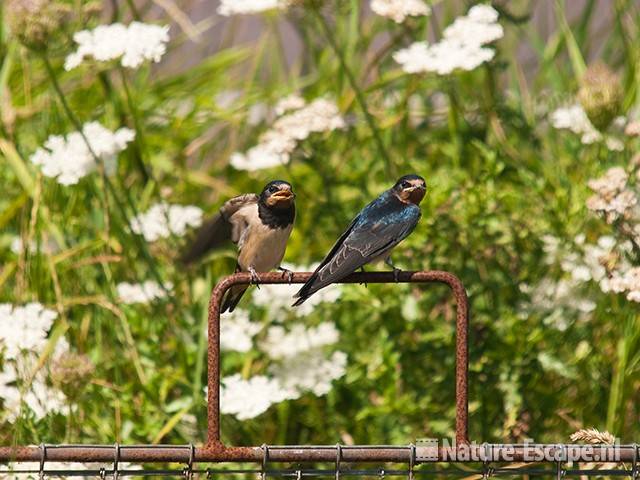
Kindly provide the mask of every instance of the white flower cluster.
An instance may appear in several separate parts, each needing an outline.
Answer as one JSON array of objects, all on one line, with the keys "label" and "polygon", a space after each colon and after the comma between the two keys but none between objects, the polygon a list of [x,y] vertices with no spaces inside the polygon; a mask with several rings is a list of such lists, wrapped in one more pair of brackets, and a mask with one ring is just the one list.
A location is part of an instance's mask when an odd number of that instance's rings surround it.
[{"label": "white flower cluster", "polygon": [[326,99],[317,99],[306,105],[303,100],[301,107],[299,98],[290,97],[276,106],[276,110],[283,112],[290,110],[290,112],[278,118],[269,130],[262,135],[258,144],[250,149],[245,154],[238,152],[234,153],[229,161],[235,169],[252,171],[287,164],[290,159],[290,155],[295,149],[298,143],[307,138],[310,134],[344,128],[346,125],[336,104]]},{"label": "white flower cluster", "polygon": [[503,37],[504,33],[503,27],[497,22],[499,13],[489,5],[480,4],[473,6],[465,16],[459,17],[443,31],[443,39],[436,43],[431,45],[426,42],[415,42],[407,48],[395,52],[393,57],[407,73],[435,72],[440,75],[447,75],[459,69],[469,71],[492,59],[495,54],[494,50],[484,46]]},{"label": "white flower cluster", "polygon": [[221,0],[220,4],[217,9],[217,13],[223,16],[227,16],[262,13],[268,11],[285,9],[290,5],[291,1],[289,0]]},{"label": "white flower cluster", "polygon": [[[609,236],[601,236],[595,244],[587,243],[584,235],[575,236],[572,248],[568,248],[559,238],[549,235],[543,237],[546,265],[559,265],[564,275],[558,279],[548,276],[544,278],[533,287],[521,284],[521,290],[530,295],[531,303],[527,305],[523,305],[522,312],[525,317],[530,310],[546,313],[545,323],[561,331],[568,329],[572,311],[577,313],[579,317],[587,317],[596,307],[595,303],[583,290],[585,282],[595,282],[605,292],[610,290],[610,281],[604,264],[616,246],[616,238]],[[617,246],[622,250],[630,248],[629,244]]]},{"label": "white flower cluster", "polygon": [[402,23],[409,16],[425,16],[430,14],[430,7],[421,0],[371,0],[370,5],[371,10],[378,15],[391,19],[397,23]]},{"label": "white flower cluster", "polygon": [[608,223],[612,223],[619,218],[628,216],[631,211],[638,203],[638,199],[634,191],[627,188],[628,175],[622,167],[613,167],[608,170],[603,177],[589,181],[588,186],[596,193],[588,198],[586,204],[588,209],[597,212],[602,213]]},{"label": "white flower cluster", "polygon": [[291,311],[298,316],[305,316],[309,314],[314,310],[316,306],[322,303],[330,303],[336,300],[341,295],[341,290],[339,285],[331,285],[319,291],[311,297],[302,305],[293,309],[290,308],[293,302],[293,295],[299,290],[300,286],[284,284],[274,285],[261,285],[259,289],[254,290],[252,298],[254,304],[266,308],[270,313],[270,317],[276,317],[278,313],[285,311]]},{"label": "white flower cluster", "polygon": [[253,338],[262,328],[260,324],[251,322],[247,311],[239,309],[235,309],[230,315],[226,315],[221,318],[220,333],[220,346],[222,350],[229,351],[247,352],[253,347]]},{"label": "white flower cluster", "polygon": [[203,212],[199,207],[191,206],[171,205],[163,202],[154,205],[146,212],[138,215],[132,219],[131,224],[132,232],[143,235],[146,241],[153,242],[161,238],[166,238],[172,235],[181,236],[185,234],[188,227],[198,227],[202,224]]},{"label": "white flower cluster", "polygon": [[627,270],[623,273],[615,272],[608,282],[607,287],[604,291],[609,291],[617,293],[626,293],[626,297],[629,301],[640,302],[640,267],[634,267]]},{"label": "white flower cluster", "polygon": [[221,382],[220,403],[220,407],[221,413],[232,415],[241,420],[251,419],[263,413],[273,404],[280,403],[288,398],[288,392],[282,388],[282,386],[277,379],[267,377],[263,375],[256,375],[247,380],[243,379],[240,374],[235,374],[223,378]]},{"label": "white flower cluster", "polygon": [[[127,304],[144,303],[148,303],[158,299],[166,297],[166,293],[157,282],[149,280],[142,283],[134,284],[126,282],[119,283],[116,287],[117,294],[122,303]],[[171,285],[167,285],[167,288],[171,288]]]},{"label": "white flower cluster", "polygon": [[[74,132],[66,136],[53,135],[48,138],[43,147],[38,149],[30,158],[32,163],[41,166],[43,175],[54,178],[62,185],[68,185],[77,184],[80,179],[95,170],[97,165],[93,156],[87,145],[79,132]],[[110,131],[97,122],[91,122],[83,125],[83,133],[89,143],[94,154],[102,160],[107,173],[111,173],[115,170],[117,163],[117,154],[126,148],[127,143],[131,142],[135,135],[133,131],[127,128],[122,128],[114,132]]]},{"label": "white flower cluster", "polygon": [[86,57],[92,57],[95,61],[106,62],[118,59],[123,67],[132,68],[137,68],[146,60],[158,62],[166,51],[166,45],[169,40],[169,26],[157,26],[134,21],[127,26],[120,23],[116,23],[109,25],[101,25],[92,30],[85,30],[75,33],[73,39],[79,45],[75,52],[67,56],[65,63],[65,69],[69,71],[79,66]]},{"label": "white flower cluster", "polygon": [[[45,369],[40,369],[33,379],[27,390],[22,391],[19,383],[30,375],[48,341],[48,334],[58,313],[43,307],[40,303],[31,303],[24,306],[15,306],[8,304],[0,304],[0,347],[2,352],[4,370],[0,373],[0,394],[7,419],[12,422],[16,420],[20,414],[23,405],[27,406],[33,413],[36,419],[40,419],[51,413],[61,411],[65,404],[65,397],[59,390],[51,388],[47,383]],[[56,357],[68,350],[68,345],[62,337],[57,342],[52,356]]]},{"label": "white flower cluster", "polygon": [[299,398],[305,391],[309,391],[318,396],[323,396],[330,392],[333,381],[340,378],[345,374],[347,362],[347,354],[341,351],[335,351],[328,359],[321,350],[312,350],[303,355],[295,356],[288,361],[272,365],[269,370],[274,377],[281,384],[289,399]]},{"label": "white flower cluster", "polygon": [[336,343],[339,338],[339,333],[333,323],[329,322],[324,322],[316,327],[307,329],[303,324],[295,324],[288,333],[283,326],[273,326],[268,329],[266,338],[260,345],[262,350],[274,359],[279,359],[293,357],[313,349],[318,349],[322,347]]},{"label": "white flower cluster", "polygon": [[240,420],[253,418],[265,412],[272,405],[287,400],[294,400],[300,397],[304,392],[311,392],[318,396],[326,395],[331,389],[332,382],[344,376],[346,369],[347,357],[344,352],[335,351],[328,359],[321,350],[313,350],[303,355],[293,357],[284,362],[272,365],[269,369],[270,376],[256,375],[248,379],[243,379],[240,374],[236,374],[222,378],[220,402],[222,413],[233,415]]},{"label": "white flower cluster", "polygon": [[293,110],[297,110],[301,109],[306,106],[306,101],[299,95],[294,93],[287,96],[279,100],[276,104],[274,108],[276,115],[280,116],[288,111]]},{"label": "white flower cluster", "polygon": [[16,359],[24,352],[41,351],[46,346],[48,332],[57,316],[57,312],[44,308],[40,303],[30,303],[23,306],[15,307],[10,304],[0,304],[0,342],[2,346],[5,359]]},{"label": "white flower cluster", "polygon": [[[291,308],[294,294],[299,290],[300,286],[293,284],[270,284],[261,286],[253,291],[252,298],[253,304],[267,309],[271,318],[277,318],[280,313],[289,312],[293,313],[297,316],[302,317],[311,314],[319,304],[335,302],[341,296],[341,286],[333,284],[317,292],[302,305],[293,309]],[[318,264],[313,264],[309,266],[302,266],[287,264],[286,263],[281,266],[291,271],[314,271]]]},{"label": "white flower cluster", "polygon": [[[606,280],[607,271],[603,265],[603,261],[609,256],[616,245],[616,241],[614,237],[610,236],[603,236],[599,238],[595,244],[585,243],[585,236],[581,234],[577,236],[574,240],[581,252],[566,252],[558,259],[561,269],[570,275],[572,280],[579,283],[584,282],[593,281],[600,284]],[[548,241],[547,246],[551,243],[559,244],[559,239],[553,237]]]},{"label": "white flower cluster", "polygon": [[620,151],[624,149],[624,145],[620,140],[610,136],[605,137],[593,126],[586,113],[580,104],[577,103],[569,106],[559,108],[552,112],[550,116],[550,121],[554,128],[559,129],[567,129],[575,134],[580,136],[581,142],[586,145],[595,143],[604,140],[608,149],[614,151]]},{"label": "white flower cluster", "polygon": [[[316,327],[307,329],[302,325],[294,325],[288,333],[280,326],[269,327],[266,339],[259,345],[260,349],[276,362],[268,367],[269,376],[257,375],[245,380],[238,374],[223,378],[221,393],[221,412],[233,415],[242,420],[256,417],[268,409],[271,405],[286,400],[297,399],[307,391],[319,396],[330,392],[332,382],[345,374],[347,355],[337,350],[327,357],[323,347],[334,344],[339,340],[339,333],[331,322],[324,322]],[[250,321],[247,312],[237,311],[230,317],[225,317],[221,324],[221,346],[223,350],[249,351],[253,345],[253,338],[261,329],[261,325]]]}]

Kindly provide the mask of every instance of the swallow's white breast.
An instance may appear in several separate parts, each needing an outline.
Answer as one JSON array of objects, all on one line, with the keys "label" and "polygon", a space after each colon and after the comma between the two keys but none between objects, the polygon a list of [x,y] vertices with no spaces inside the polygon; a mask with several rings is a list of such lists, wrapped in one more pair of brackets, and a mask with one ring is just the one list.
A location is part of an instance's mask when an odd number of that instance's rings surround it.
[{"label": "swallow's white breast", "polygon": [[252,266],[257,272],[266,272],[272,270],[280,265],[285,253],[287,242],[293,227],[292,225],[282,229],[278,228],[274,229],[263,224],[258,215],[258,207],[256,203],[242,208],[238,213],[242,213],[247,222],[247,226],[241,237],[239,244],[240,253],[239,251],[238,263],[243,271],[247,271]]}]

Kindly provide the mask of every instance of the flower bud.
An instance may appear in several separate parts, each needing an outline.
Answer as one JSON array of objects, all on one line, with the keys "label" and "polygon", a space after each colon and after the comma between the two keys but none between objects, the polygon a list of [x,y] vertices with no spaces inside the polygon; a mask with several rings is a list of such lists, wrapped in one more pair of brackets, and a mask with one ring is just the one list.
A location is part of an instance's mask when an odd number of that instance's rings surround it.
[{"label": "flower bud", "polygon": [[600,131],[604,131],[611,123],[618,114],[621,108],[623,99],[623,91],[620,80],[618,75],[611,71],[607,66],[602,63],[597,63],[588,67],[581,81],[581,85],[578,94],[578,98],[591,123]]},{"label": "flower bud", "polygon": [[68,352],[55,359],[52,364],[50,372],[52,383],[64,393],[68,397],[72,399],[78,397],[86,385],[94,371],[94,366],[86,355]]},{"label": "flower bud", "polygon": [[5,7],[5,15],[9,28],[14,36],[15,36],[28,47],[39,49],[44,49],[47,44],[48,38],[53,32],[59,28],[64,19],[65,15],[69,10],[68,6],[54,0],[7,0]]}]

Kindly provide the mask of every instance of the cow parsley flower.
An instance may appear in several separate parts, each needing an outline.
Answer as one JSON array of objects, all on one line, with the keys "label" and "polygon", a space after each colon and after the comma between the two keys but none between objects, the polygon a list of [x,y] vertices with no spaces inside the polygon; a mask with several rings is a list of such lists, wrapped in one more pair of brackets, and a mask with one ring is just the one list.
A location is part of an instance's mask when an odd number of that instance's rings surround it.
[{"label": "cow parsley flower", "polygon": [[[293,309],[291,307],[293,295],[299,290],[300,285],[290,284],[265,284],[254,290],[252,296],[253,304],[267,309],[271,318],[274,318],[283,312],[291,312],[300,317],[311,314],[319,304],[335,302],[341,296],[341,289],[340,285],[334,284],[320,290],[312,296],[302,305]],[[318,264],[313,264],[309,266],[303,266],[288,264],[282,264],[282,266],[291,271],[314,271]]]},{"label": "cow parsley flower", "polygon": [[[326,322],[308,330],[304,325],[294,325],[289,332],[278,326],[271,327],[268,331],[266,340],[260,343],[259,348],[274,361],[267,370],[268,375],[257,375],[245,380],[239,373],[222,379],[221,396],[221,412],[233,415],[241,420],[253,418],[265,412],[271,405],[287,400],[297,399],[306,392],[311,392],[317,395],[325,395],[330,391],[332,382],[345,374],[347,357],[345,353],[337,351],[326,357],[323,348],[338,341],[339,335],[333,323]],[[223,318],[221,344],[222,348],[247,352],[253,345],[252,337],[262,328],[259,324],[251,324],[247,312],[237,311],[233,316]]]},{"label": "cow parsley flower", "polygon": [[311,134],[344,128],[346,124],[335,103],[323,98],[317,99],[310,103],[297,107],[300,103],[300,99],[296,97],[287,97],[275,107],[281,112],[290,112],[279,117],[268,131],[261,136],[259,143],[245,154],[235,152],[229,161],[235,169],[252,171],[287,164],[290,159],[290,155],[295,149],[299,141],[306,139]]},{"label": "cow parsley flower", "polygon": [[628,176],[624,169],[620,167],[613,167],[608,170],[604,176],[597,179],[590,180],[587,185],[596,193],[588,198],[586,203],[589,210],[595,211],[603,214],[607,223],[612,223],[617,219],[628,214],[638,203],[638,199],[635,193],[627,187]]},{"label": "cow parsley flower", "polygon": [[[29,378],[49,340],[48,335],[54,321],[57,317],[57,313],[44,307],[38,303],[30,303],[23,306],[15,306],[8,304],[0,304],[0,347],[4,361],[3,369],[0,373],[0,393],[6,418],[11,422],[18,418],[23,406],[29,407],[36,419],[40,419],[51,413],[62,411],[66,403],[64,394],[47,383],[47,375],[44,369],[39,370],[25,389],[22,383],[24,379]],[[58,357],[68,351],[69,346],[65,339],[61,337],[56,344],[51,356]]]},{"label": "cow parsley flower", "polygon": [[308,328],[301,324],[296,324],[287,332],[283,326],[273,326],[268,329],[266,338],[260,345],[261,350],[268,354],[273,359],[290,358],[312,349],[318,349],[322,347],[336,343],[339,338],[339,334],[335,326],[332,322],[324,322],[316,327]]},{"label": "cow parsley flower", "polygon": [[449,40],[458,42],[461,44],[471,46],[477,46],[489,44],[503,37],[504,33],[503,27],[497,22],[499,16],[497,11],[488,5],[476,5],[470,9],[466,16],[459,17],[443,31],[443,37]]},{"label": "cow parsley flower", "polygon": [[291,94],[279,100],[276,104],[274,108],[276,115],[280,116],[290,110],[297,110],[302,108],[306,105],[306,101],[300,95],[296,94]]},{"label": "cow parsley flower", "polygon": [[553,127],[557,129],[567,129],[580,136],[582,144],[590,144],[600,140],[602,136],[590,122],[585,112],[580,104],[575,104],[568,106],[559,108],[552,112],[550,118]]},{"label": "cow parsley flower", "polygon": [[484,46],[503,37],[504,33],[503,27],[497,23],[498,12],[489,5],[476,5],[470,9],[466,16],[459,17],[443,31],[443,39],[433,45],[426,42],[416,42],[409,46],[394,53],[393,57],[407,73],[435,72],[440,75],[446,75],[458,70],[470,71],[493,58],[495,54],[494,50]]},{"label": "cow parsley flower", "polygon": [[221,15],[226,16],[260,13],[273,10],[282,10],[287,8],[291,2],[290,0],[221,0],[221,2],[217,9],[217,13]]},{"label": "cow parsley flower", "polygon": [[48,333],[57,315],[55,311],[47,309],[39,303],[30,303],[23,306],[14,306],[10,304],[0,304],[0,345],[3,349],[5,359],[17,359],[23,351],[38,352],[46,346]]},{"label": "cow parsley flower", "polygon": [[409,16],[425,16],[430,14],[430,7],[421,0],[371,0],[370,7],[373,12],[381,16],[391,19],[397,23],[402,23]]},{"label": "cow parsley flower", "polygon": [[161,238],[166,238],[172,235],[181,236],[185,234],[188,227],[197,227],[202,224],[203,212],[199,207],[193,206],[170,205],[163,202],[154,205],[146,212],[138,215],[132,219],[131,224],[132,232],[143,235],[148,242],[153,242]]},{"label": "cow parsley flower", "polygon": [[[36,419],[41,419],[52,413],[63,412],[67,404],[64,394],[59,390],[50,386],[46,380],[46,373],[44,369],[40,369],[25,391],[21,387],[21,382],[28,377],[29,372],[19,373],[15,366],[11,364],[5,366],[0,375],[0,399],[2,399],[4,413],[8,422],[14,422],[20,415],[23,406],[27,407],[33,414]],[[32,356],[30,364],[32,369],[37,362],[37,358]]]},{"label": "cow parsley flower", "polygon": [[612,151],[622,151],[624,148],[624,143],[619,139],[609,135],[604,135],[594,127],[583,108],[580,104],[577,103],[572,105],[558,108],[550,114],[550,120],[553,127],[557,129],[565,129],[569,130],[573,133],[580,136],[581,143],[587,145],[603,141],[606,147]]},{"label": "cow parsley flower", "polygon": [[[116,287],[117,294],[121,302],[125,304],[148,303],[158,299],[166,297],[166,291],[155,281],[148,280],[142,283],[134,284],[126,282],[119,283]],[[167,284],[167,288],[171,288],[171,286]]]},{"label": "cow parsley flower", "polygon": [[603,291],[607,292],[609,291],[617,293],[621,293],[626,292],[626,297],[629,301],[640,302],[640,267],[631,267],[623,273],[615,272],[609,280]]},{"label": "cow parsley flower", "polygon": [[256,417],[264,412],[272,405],[291,398],[292,392],[284,389],[278,380],[262,375],[256,375],[247,380],[243,379],[239,373],[223,378],[221,382],[220,401],[220,409],[222,413],[232,415],[240,420],[244,420]]},{"label": "cow parsley flower", "polygon": [[[32,163],[40,166],[44,175],[56,179],[59,184],[66,185],[77,184],[80,179],[92,172],[98,167],[90,150],[79,132],[74,132],[66,136],[54,135],[49,137],[42,148],[37,149],[30,159]],[[117,165],[117,154],[126,148],[127,143],[131,142],[135,135],[133,131],[127,128],[122,128],[114,132],[110,131],[97,122],[91,122],[84,125],[82,131],[89,143],[94,154],[103,161],[106,173],[113,173]]]},{"label": "cow parsley flower", "polygon": [[268,130],[261,138],[259,144],[251,148],[244,154],[236,151],[230,158],[230,164],[238,170],[243,170],[252,171],[284,165],[289,162],[289,154],[296,148],[296,140],[275,130]]},{"label": "cow parsley flower", "polygon": [[134,21],[128,25],[117,23],[99,26],[92,30],[85,30],[75,33],[73,38],[78,47],[75,52],[67,56],[64,67],[68,71],[77,67],[88,57],[100,62],[106,62],[118,59],[123,67],[132,68],[137,68],[146,60],[158,63],[166,51],[166,45],[169,40],[169,26],[157,26]]},{"label": "cow parsley flower", "polygon": [[253,337],[263,328],[259,323],[251,322],[248,311],[237,309],[229,315],[226,315],[221,318],[220,333],[220,345],[222,350],[229,351],[247,352],[253,347]]},{"label": "cow parsley flower", "polygon": [[342,377],[346,373],[347,356],[344,352],[336,351],[327,359],[319,349],[295,357],[288,361],[273,365],[268,369],[284,390],[288,392],[291,399],[297,398],[305,392],[309,391],[318,396],[326,395],[331,389],[333,381]]}]

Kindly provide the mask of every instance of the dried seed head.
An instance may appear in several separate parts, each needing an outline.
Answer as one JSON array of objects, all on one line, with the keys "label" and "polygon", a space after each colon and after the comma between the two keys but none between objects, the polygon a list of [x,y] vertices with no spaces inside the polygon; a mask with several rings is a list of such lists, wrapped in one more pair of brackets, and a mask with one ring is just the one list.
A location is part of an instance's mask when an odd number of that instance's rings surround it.
[{"label": "dried seed head", "polygon": [[578,98],[590,121],[598,130],[603,131],[608,127],[621,110],[623,98],[623,91],[619,76],[602,63],[597,63],[588,67],[581,81],[581,86],[578,94]]},{"label": "dried seed head", "polygon": [[89,358],[85,355],[68,352],[55,359],[51,367],[51,379],[54,385],[62,391],[68,398],[75,398],[80,394],[89,380],[95,369]]},{"label": "dried seed head", "polygon": [[592,444],[605,444],[610,445],[615,444],[615,437],[610,433],[606,431],[601,432],[593,427],[589,429],[581,429],[574,433],[570,437],[571,441],[576,442],[580,442]]},{"label": "dried seed head", "polygon": [[69,10],[68,6],[53,0],[7,0],[5,8],[5,13],[9,27],[13,35],[26,45],[32,48],[42,49],[46,47],[47,41],[50,35],[59,28]]}]

